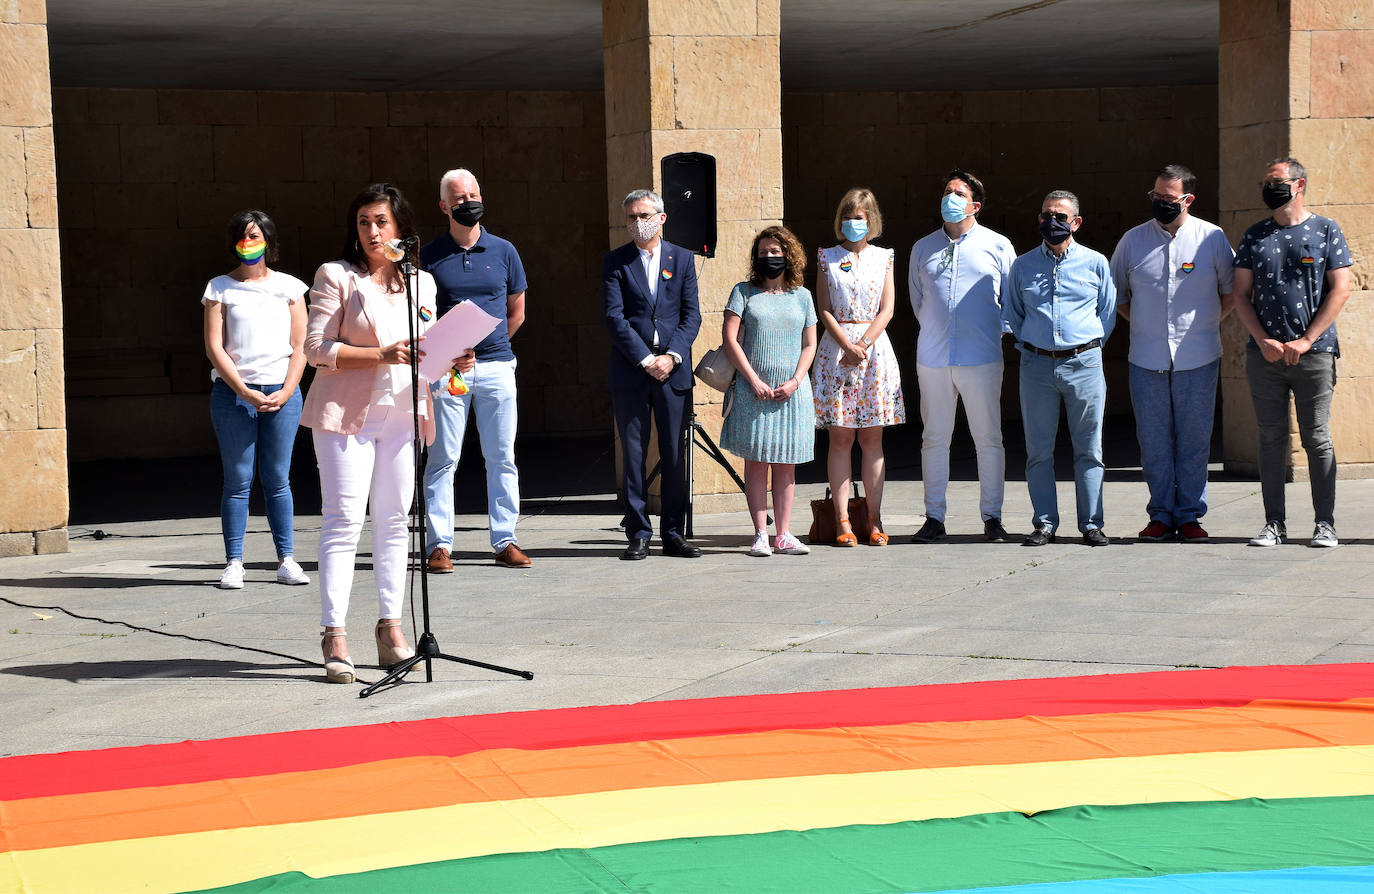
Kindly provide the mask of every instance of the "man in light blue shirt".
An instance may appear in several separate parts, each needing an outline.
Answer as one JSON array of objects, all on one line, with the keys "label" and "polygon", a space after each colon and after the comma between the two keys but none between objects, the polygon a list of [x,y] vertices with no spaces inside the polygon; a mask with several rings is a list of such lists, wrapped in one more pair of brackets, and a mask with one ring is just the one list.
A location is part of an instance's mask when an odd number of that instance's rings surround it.
[{"label": "man in light blue shirt", "polygon": [[944,538],[950,448],[958,402],[962,400],[975,445],[980,483],[980,507],[986,540],[1000,543],[1008,537],[1001,522],[1006,460],[1001,429],[1001,392],[1003,375],[1001,294],[1016,254],[1009,239],[977,223],[986,196],[981,181],[972,173],[955,169],[946,176],[941,208],[944,226],[914,244],[909,267],[910,300],[920,327],[917,342],[918,379],[923,427],[922,466],[926,521],[912,540],[926,544]]},{"label": "man in light blue shirt", "polygon": [[1118,313],[1130,322],[1129,379],[1144,477],[1149,489],[1148,524],[1138,535],[1141,540],[1161,541],[1176,535],[1185,542],[1205,542],[1209,537],[1198,521],[1206,512],[1207,475],[1221,353],[1220,320],[1230,309],[1234,255],[1221,228],[1189,215],[1197,179],[1184,165],[1169,165],[1160,171],[1149,194],[1154,218],[1128,231],[1119,242],[1110,262],[1118,297]]},{"label": "man in light blue shirt", "polygon": [[1085,544],[1102,547],[1110,543],[1103,530],[1103,470],[1101,439],[1106,390],[1102,364],[1102,346],[1114,327],[1116,299],[1107,258],[1072,239],[1082,222],[1078,197],[1066,190],[1054,190],[1045,197],[1038,222],[1042,243],[1014,261],[1003,297],[1004,319],[1022,354],[1020,364],[1020,397],[1027,452],[1027,481],[1034,512],[1034,529],[1024,544],[1039,547],[1054,541],[1059,522],[1053,460],[1061,401],[1065,409],[1073,447],[1078,526]]}]

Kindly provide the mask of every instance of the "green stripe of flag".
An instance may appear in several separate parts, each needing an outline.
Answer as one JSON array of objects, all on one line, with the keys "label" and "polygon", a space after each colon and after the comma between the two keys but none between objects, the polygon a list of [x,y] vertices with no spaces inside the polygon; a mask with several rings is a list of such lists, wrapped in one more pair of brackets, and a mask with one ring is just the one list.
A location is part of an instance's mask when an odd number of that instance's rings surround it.
[{"label": "green stripe of flag", "polygon": [[[905,823],[644,842],[591,849],[493,855],[317,879],[287,873],[214,890],[215,894],[342,894],[411,894],[415,891],[516,892],[698,894],[702,892],[808,892],[812,894],[854,894],[858,892],[923,892],[976,887],[1201,872],[1239,872],[1303,866],[1345,866],[1374,864],[1374,797],[1351,797],[1074,807],[1032,815],[1002,813]],[[384,848],[384,843],[349,842],[351,849]]]}]

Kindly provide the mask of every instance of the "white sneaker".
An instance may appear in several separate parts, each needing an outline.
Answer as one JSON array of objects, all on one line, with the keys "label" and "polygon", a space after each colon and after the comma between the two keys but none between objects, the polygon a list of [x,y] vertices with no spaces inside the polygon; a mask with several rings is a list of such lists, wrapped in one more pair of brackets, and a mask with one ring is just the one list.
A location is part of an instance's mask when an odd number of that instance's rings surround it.
[{"label": "white sneaker", "polygon": [[775,551],[780,554],[787,555],[805,555],[810,553],[809,547],[801,542],[789,532],[778,534],[775,540]]},{"label": "white sneaker", "polygon": [[227,564],[218,584],[219,589],[242,589],[244,582],[244,565],[239,561],[232,561]]},{"label": "white sneaker", "polygon": [[756,533],[751,546],[747,554],[752,557],[767,557],[771,555],[772,551],[769,545],[767,531],[761,531]]},{"label": "white sneaker", "polygon": [[289,585],[306,585],[310,583],[310,579],[293,557],[287,556],[281,562],[276,573],[276,579],[278,583]]},{"label": "white sneaker", "polygon": [[1333,525],[1326,522],[1317,522],[1312,539],[1309,544],[1313,547],[1323,547],[1328,548],[1337,546],[1339,542]]},{"label": "white sneaker", "polygon": [[1278,521],[1269,521],[1257,535],[1249,540],[1249,545],[1257,547],[1274,547],[1286,541],[1287,537],[1285,523]]}]

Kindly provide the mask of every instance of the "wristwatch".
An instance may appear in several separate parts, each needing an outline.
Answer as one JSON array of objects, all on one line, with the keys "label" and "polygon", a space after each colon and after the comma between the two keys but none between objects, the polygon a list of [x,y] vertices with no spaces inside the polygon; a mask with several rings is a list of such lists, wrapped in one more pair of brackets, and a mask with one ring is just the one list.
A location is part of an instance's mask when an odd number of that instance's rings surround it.
[{"label": "wristwatch", "polygon": [[860,343],[867,349],[872,347],[872,343],[866,334],[860,337]]}]

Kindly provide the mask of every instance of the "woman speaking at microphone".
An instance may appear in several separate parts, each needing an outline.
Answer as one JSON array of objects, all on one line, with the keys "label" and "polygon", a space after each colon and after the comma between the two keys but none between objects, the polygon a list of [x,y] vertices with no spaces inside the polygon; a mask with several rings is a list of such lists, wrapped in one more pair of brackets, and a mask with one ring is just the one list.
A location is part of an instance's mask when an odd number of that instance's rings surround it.
[{"label": "woman speaking at microphone", "polygon": [[[413,212],[399,190],[388,184],[373,184],[351,201],[347,214],[343,259],[322,265],[315,275],[305,343],[306,358],[319,370],[302,410],[302,424],[312,429],[321,480],[323,518],[319,544],[319,572],[322,602],[322,648],[328,682],[353,683],[354,671],[345,636],[345,621],[353,579],[356,550],[370,496],[373,530],[372,558],[379,599],[379,618],[375,631],[379,665],[386,668],[413,656],[400,627],[408,553],[408,516],[414,489],[414,422],[409,361],[416,346],[410,342],[407,297],[394,241],[415,237]],[[415,290],[417,336],[427,330],[436,308],[436,287],[430,274],[420,271]],[[428,386],[421,380],[419,402],[422,435],[428,443],[434,438],[434,425]]]}]

